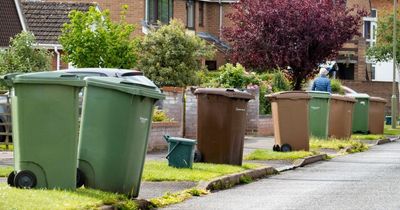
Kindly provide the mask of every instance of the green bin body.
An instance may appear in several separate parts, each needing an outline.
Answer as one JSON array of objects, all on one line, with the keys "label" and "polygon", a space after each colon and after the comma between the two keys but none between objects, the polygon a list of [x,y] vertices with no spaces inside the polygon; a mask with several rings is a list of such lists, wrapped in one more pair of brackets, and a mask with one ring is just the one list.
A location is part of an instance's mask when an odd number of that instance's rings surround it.
[{"label": "green bin body", "polygon": [[352,132],[355,133],[362,133],[367,134],[369,131],[369,109],[370,99],[369,95],[365,94],[351,94],[351,96],[355,98],[358,101],[355,103],[353,115]]},{"label": "green bin body", "polygon": [[79,143],[79,169],[83,174],[85,187],[98,189],[125,194],[131,197],[136,197],[138,196],[144,162],[147,149],[147,145],[152,119],[153,107],[156,100],[164,98],[164,96],[154,84],[144,76],[133,76],[135,77],[114,78],[94,77],[86,78],[87,84],[84,93],[82,116]]},{"label": "green bin body", "polygon": [[31,187],[44,188],[76,189],[76,182],[78,133],[79,125],[78,127],[79,92],[85,83],[72,74],[52,72],[41,72],[19,75],[13,80],[14,94],[12,97],[12,119],[14,148],[15,174],[15,182],[18,182],[17,177],[21,171],[27,171],[32,172],[36,179],[36,185]]},{"label": "green bin body", "polygon": [[173,167],[180,168],[192,168],[194,156],[194,148],[196,144],[196,140],[174,137],[165,136],[165,138],[168,143],[168,152],[167,157],[168,161],[168,165]]},{"label": "green bin body", "polygon": [[328,127],[329,117],[330,97],[330,93],[328,92],[314,91],[309,91],[308,94],[312,97],[309,103],[309,123],[310,135],[318,138],[325,139],[328,137]]}]

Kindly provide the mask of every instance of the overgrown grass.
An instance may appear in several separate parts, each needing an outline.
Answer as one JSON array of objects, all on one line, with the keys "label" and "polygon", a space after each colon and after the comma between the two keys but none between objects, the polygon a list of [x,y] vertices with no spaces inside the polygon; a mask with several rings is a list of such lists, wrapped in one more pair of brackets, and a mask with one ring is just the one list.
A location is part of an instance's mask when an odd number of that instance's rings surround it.
[{"label": "overgrown grass", "polygon": [[192,169],[185,168],[177,169],[179,168],[170,167],[166,161],[156,161],[146,161],[143,173],[142,180],[147,181],[191,181],[210,180],[217,177],[242,171],[259,167],[259,165],[255,164],[244,164],[241,166],[236,166],[220,164],[200,163],[194,163]]},{"label": "overgrown grass", "polygon": [[351,140],[379,140],[387,138],[383,135],[379,135],[369,134],[367,135],[353,135],[351,136]]},{"label": "overgrown grass", "polygon": [[392,125],[385,125],[384,128],[384,134],[387,135],[395,136],[400,135],[400,126],[396,126],[398,127],[396,129],[392,129],[391,126]]},{"label": "overgrown grass", "polygon": [[99,190],[87,189],[82,188],[75,191],[33,189],[29,190],[23,189],[12,188],[4,184],[0,184],[0,209],[33,209],[48,210],[81,209],[97,209],[103,205],[115,205],[119,209],[137,209],[136,204],[125,196],[117,194],[100,191]]},{"label": "overgrown grass", "polygon": [[160,208],[169,205],[182,202],[187,199],[192,197],[193,196],[199,196],[208,194],[208,192],[203,190],[195,189],[197,188],[193,188],[181,192],[173,193],[168,192],[161,197],[157,198],[150,199],[150,201],[152,204],[154,208]]},{"label": "overgrown grass", "polygon": [[13,145],[8,145],[8,149],[7,150],[6,145],[2,144],[0,146],[0,151],[13,151],[14,150]]},{"label": "overgrown grass", "polygon": [[314,155],[316,153],[312,152],[301,151],[285,152],[276,152],[271,150],[257,149],[245,157],[245,160],[292,160],[299,159]]},{"label": "overgrown grass", "polygon": [[324,149],[333,149],[338,151],[346,148],[348,153],[352,153],[361,152],[368,150],[369,146],[361,142],[354,140],[347,140],[331,139],[327,140],[317,139],[311,139],[310,142],[310,147],[315,150],[323,148]]},{"label": "overgrown grass", "polygon": [[0,177],[7,177],[14,169],[13,167],[9,166],[0,166]]}]

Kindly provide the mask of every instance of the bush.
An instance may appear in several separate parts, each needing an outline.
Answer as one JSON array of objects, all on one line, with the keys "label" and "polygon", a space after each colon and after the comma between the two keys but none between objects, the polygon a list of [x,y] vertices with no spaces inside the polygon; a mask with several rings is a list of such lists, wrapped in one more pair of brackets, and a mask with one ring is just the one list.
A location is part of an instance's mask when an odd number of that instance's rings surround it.
[{"label": "bush", "polygon": [[227,63],[219,68],[220,73],[221,72],[220,76],[218,80],[219,86],[223,87],[232,88],[244,89],[245,88],[249,85],[257,85],[261,82],[260,81],[257,76],[253,73],[247,73],[242,65],[238,64],[237,63],[235,67],[233,64]]},{"label": "bush", "polygon": [[155,108],[153,114],[153,116],[152,121],[155,122],[170,122],[174,120],[172,119],[170,119],[165,112],[165,111],[157,109],[158,108]]},{"label": "bush", "polygon": [[273,92],[287,91],[291,89],[291,86],[289,81],[286,77],[284,73],[278,70],[271,74],[272,73],[265,73],[260,75],[259,78],[262,78],[262,81],[260,85],[259,104],[260,114],[271,114],[271,106],[270,102],[266,99],[265,95],[268,94],[275,93]]},{"label": "bush", "polygon": [[195,35],[191,35],[187,34],[184,24],[173,19],[169,25],[164,25],[157,29],[155,29],[146,35],[140,45],[140,59],[138,64],[138,68],[143,71],[148,78],[154,81],[157,86],[171,86],[182,87],[198,83],[198,79],[195,72],[202,69],[200,59],[205,58],[210,58],[214,56],[215,51],[212,45],[207,44],[206,41]]},{"label": "bush", "polygon": [[331,79],[330,84],[331,82],[331,89],[332,93],[337,93],[343,95],[344,95],[344,91],[342,87],[342,85],[340,81],[341,80],[335,79]]}]

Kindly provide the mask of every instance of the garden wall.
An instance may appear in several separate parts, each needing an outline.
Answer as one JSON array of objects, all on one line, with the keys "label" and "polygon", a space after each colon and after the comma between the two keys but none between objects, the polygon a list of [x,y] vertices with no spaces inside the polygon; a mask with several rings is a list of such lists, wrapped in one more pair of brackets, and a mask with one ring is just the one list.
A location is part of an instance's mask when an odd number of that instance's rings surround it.
[{"label": "garden wall", "polygon": [[181,127],[180,123],[176,122],[153,122],[149,138],[148,146],[147,148],[148,152],[163,150],[167,149],[168,146],[163,136],[167,134],[171,136],[180,136],[182,135],[181,131]]},{"label": "garden wall", "polygon": [[274,135],[274,131],[273,124],[272,115],[261,115],[259,116],[258,125],[258,131],[257,136],[272,136]]},{"label": "garden wall", "polygon": [[[161,108],[166,112],[168,116],[173,118],[183,126],[183,90],[180,88],[174,88],[169,87],[165,88],[161,88],[166,96],[166,99],[159,103]],[[186,112],[184,130],[182,127],[182,136],[189,138],[197,139],[197,99],[194,93],[196,88],[192,87],[186,89]],[[257,135],[258,129],[259,107],[259,101],[258,97],[259,91],[258,89],[250,89],[247,91],[255,96],[255,100],[250,100],[248,105],[247,120],[246,134],[251,135]]]}]

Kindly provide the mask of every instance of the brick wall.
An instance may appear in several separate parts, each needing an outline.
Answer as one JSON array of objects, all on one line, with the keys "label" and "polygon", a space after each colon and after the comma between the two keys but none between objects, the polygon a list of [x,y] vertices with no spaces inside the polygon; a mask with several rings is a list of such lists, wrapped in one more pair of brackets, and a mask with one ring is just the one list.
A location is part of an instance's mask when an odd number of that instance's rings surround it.
[{"label": "brick wall", "polygon": [[159,106],[165,111],[169,118],[172,118],[180,124],[182,123],[183,117],[182,110],[183,112],[183,88],[173,87],[164,87],[162,88],[161,88],[166,98],[160,102]]},{"label": "brick wall", "polygon": [[[342,83],[346,86],[351,88],[358,92],[362,93],[366,93],[372,96],[385,98],[388,102],[386,105],[385,113],[388,115],[392,112],[390,111],[391,107],[391,103],[392,87],[392,83],[390,82],[365,81],[357,81],[343,80]],[[396,95],[399,100],[399,96],[398,87],[396,83]]]},{"label": "brick wall", "polygon": [[185,131],[184,133],[186,138],[197,138],[197,99],[195,95],[193,93],[195,89],[189,87],[186,91],[186,114]]},{"label": "brick wall", "polygon": [[168,146],[166,142],[163,137],[164,135],[168,135],[178,137],[182,136],[181,135],[181,128],[180,123],[176,122],[153,122],[150,134],[147,148],[148,152],[163,150],[167,149]]},{"label": "brick wall", "polygon": [[249,135],[257,135],[258,130],[259,112],[259,90],[258,88],[256,89],[248,89],[247,91],[252,94],[255,98],[254,100],[250,100],[248,103],[247,108],[246,120],[247,118],[246,130],[246,134]]},{"label": "brick wall", "polygon": [[113,21],[119,21],[120,17],[121,7],[124,5],[128,5],[128,11],[126,17],[127,22],[135,25],[136,29],[134,33],[136,35],[142,35],[141,28],[141,22],[145,16],[145,0],[90,0],[45,0],[43,1],[56,2],[78,2],[91,3],[96,2],[99,6],[101,10],[106,10],[107,8],[110,12],[110,16]]},{"label": "brick wall", "polygon": [[259,116],[258,125],[258,131],[257,136],[272,136],[274,135],[274,131],[273,124],[272,115],[261,115]]}]

